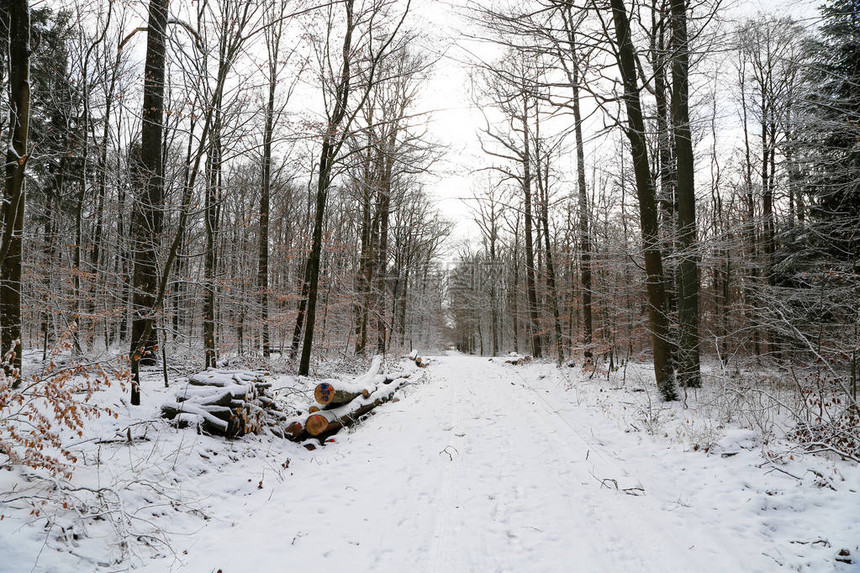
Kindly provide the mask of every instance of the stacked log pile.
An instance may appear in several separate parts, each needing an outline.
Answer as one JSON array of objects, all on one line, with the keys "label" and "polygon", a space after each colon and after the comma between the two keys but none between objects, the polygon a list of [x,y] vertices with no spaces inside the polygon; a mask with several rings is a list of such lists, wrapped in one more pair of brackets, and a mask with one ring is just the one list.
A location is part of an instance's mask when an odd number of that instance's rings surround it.
[{"label": "stacked log pile", "polygon": [[414,349],[408,356],[407,358],[415,363],[419,368],[423,368],[427,367],[430,363],[430,359],[425,357],[420,356],[417,349]]},{"label": "stacked log pile", "polygon": [[211,369],[188,377],[188,383],[177,392],[174,401],[161,406],[162,417],[172,420],[179,427],[198,427],[212,434],[235,437],[259,431],[268,420],[286,418],[285,414],[278,409],[273,398],[268,394],[272,384],[265,381],[265,373]]},{"label": "stacked log pile", "polygon": [[514,366],[518,365],[525,364],[532,361],[532,357],[528,355],[520,355],[516,353],[511,352],[505,360],[504,363],[514,365]]},{"label": "stacked log pile", "polygon": [[161,406],[162,417],[169,419],[178,427],[195,427],[208,433],[230,437],[237,437],[266,429],[274,435],[296,441],[314,438],[323,440],[343,427],[351,426],[377,406],[392,399],[396,390],[406,382],[409,374],[389,375],[381,374],[382,358],[376,357],[367,373],[351,381],[328,379],[317,384],[314,390],[315,405],[310,407],[307,414],[290,417],[275,401],[270,392],[271,384],[265,381],[265,373],[212,369],[193,375],[175,396],[174,401]]},{"label": "stacked log pile", "polygon": [[318,405],[311,406],[308,415],[291,420],[286,428],[287,437],[295,441],[300,441],[309,438],[317,438],[324,439],[344,427],[350,427],[376,407],[393,399],[395,391],[406,383],[410,374],[388,375],[379,373],[381,365],[381,357],[377,357],[366,374],[352,381],[324,380],[317,385],[314,392],[314,397]]}]

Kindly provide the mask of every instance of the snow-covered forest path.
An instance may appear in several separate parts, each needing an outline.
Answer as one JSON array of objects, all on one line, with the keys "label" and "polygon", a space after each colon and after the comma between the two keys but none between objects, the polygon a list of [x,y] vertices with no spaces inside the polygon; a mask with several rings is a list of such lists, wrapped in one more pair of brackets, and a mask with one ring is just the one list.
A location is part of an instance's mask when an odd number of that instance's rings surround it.
[{"label": "snow-covered forest path", "polygon": [[309,453],[280,474],[281,484],[264,474],[265,488],[258,493],[249,488],[235,503],[235,520],[216,519],[192,537],[181,559],[194,571],[271,571],[276,564],[287,570],[456,572],[621,571],[773,571],[791,546],[785,541],[787,523],[763,518],[758,505],[769,499],[751,479],[736,476],[732,459],[680,451],[627,432],[608,421],[598,409],[573,402],[570,395],[532,366],[524,369],[481,358],[450,355],[436,359],[422,382],[407,388],[400,401],[383,406],[354,433],[338,436],[335,444]]}]

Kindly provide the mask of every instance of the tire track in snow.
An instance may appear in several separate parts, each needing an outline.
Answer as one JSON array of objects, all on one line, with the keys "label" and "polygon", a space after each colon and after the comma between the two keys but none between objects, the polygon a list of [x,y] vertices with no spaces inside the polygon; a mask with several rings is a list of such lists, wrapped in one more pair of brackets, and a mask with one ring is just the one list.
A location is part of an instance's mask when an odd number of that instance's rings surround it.
[{"label": "tire track in snow", "polygon": [[[575,416],[563,416],[515,370],[497,364],[496,367],[512,374],[517,379],[513,385],[509,384],[511,402],[531,403],[537,407],[530,410],[530,421],[535,427],[535,434],[555,441],[557,452],[564,452],[578,472],[583,482],[572,490],[578,501],[577,505],[586,508],[593,533],[599,533],[607,542],[605,546],[612,549],[612,558],[617,564],[617,570],[661,573],[667,571],[713,571],[714,563],[709,555],[721,555],[721,567],[732,561],[736,571],[744,570],[748,565],[737,556],[725,555],[725,547],[732,545],[720,533],[698,522],[699,515],[689,522],[666,518],[665,505],[645,492],[644,496],[627,495],[615,488],[642,487],[637,475],[632,475],[621,458],[600,443],[598,437],[588,440],[582,436],[594,430]],[[668,467],[665,474],[657,477],[662,480],[679,479]],[[709,530],[707,536],[690,536],[699,527]],[[704,541],[708,547],[695,547]],[[606,479],[607,486],[599,485]],[[584,569],[599,571],[604,569]]]},{"label": "tire track in snow", "polygon": [[[523,385],[516,371],[483,358],[456,356],[441,357],[432,372],[433,378],[445,379],[456,433],[466,433],[453,472],[447,473],[445,491],[455,490],[454,498],[469,505],[469,512],[455,512],[447,502],[439,504],[436,511],[447,512],[436,519],[452,532],[436,539],[447,539],[447,545],[439,550],[433,571],[632,571],[657,573],[686,570],[705,571],[714,570],[709,555],[725,552],[726,542],[718,535],[691,535],[686,523],[675,516],[669,517],[659,499],[631,496],[601,483],[601,479],[612,478],[621,488],[641,485],[615,453],[582,437],[590,428],[560,415],[532,389]],[[474,558],[473,547],[494,548],[493,553]],[[739,569],[743,570],[743,562],[733,558]],[[699,546],[704,542],[708,545],[703,552]]]},{"label": "tire track in snow", "polygon": [[[462,442],[447,487],[455,489],[459,507],[442,502],[437,510],[449,514],[439,518],[438,523],[450,524],[450,535],[438,537],[448,540],[448,546],[436,556],[434,571],[559,571],[579,562],[583,571],[617,570],[623,563],[604,550],[610,540],[583,517],[581,500],[570,493],[579,485],[570,468],[560,466],[555,456],[556,444],[542,435],[540,418],[521,400],[515,399],[504,368],[483,359],[455,356],[439,359],[433,378],[447,379],[452,417],[455,421],[454,437],[462,436]],[[453,567],[449,556],[458,553]]]}]

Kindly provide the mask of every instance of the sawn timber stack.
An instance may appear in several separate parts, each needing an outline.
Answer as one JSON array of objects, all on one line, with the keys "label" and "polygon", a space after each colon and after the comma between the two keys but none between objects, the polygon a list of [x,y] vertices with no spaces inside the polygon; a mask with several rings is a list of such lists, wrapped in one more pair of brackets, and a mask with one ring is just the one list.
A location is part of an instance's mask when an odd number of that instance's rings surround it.
[{"label": "sawn timber stack", "polygon": [[308,415],[290,420],[285,427],[285,436],[294,441],[301,441],[308,438],[324,438],[336,432],[341,428],[354,425],[361,417],[370,412],[376,407],[393,399],[396,390],[406,383],[410,373],[391,375],[379,374],[383,358],[375,357],[368,372],[352,381],[324,380],[315,387],[314,396],[319,408],[311,407]]}]

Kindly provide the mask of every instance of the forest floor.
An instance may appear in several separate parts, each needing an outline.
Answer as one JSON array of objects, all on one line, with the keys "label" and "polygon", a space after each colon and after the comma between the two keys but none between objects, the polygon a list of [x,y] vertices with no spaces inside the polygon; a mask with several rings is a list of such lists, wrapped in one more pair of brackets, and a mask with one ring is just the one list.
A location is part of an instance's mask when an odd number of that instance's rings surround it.
[{"label": "forest floor", "polygon": [[[790,442],[713,418],[713,412],[703,406],[707,391],[673,404],[660,404],[647,384],[647,365],[632,365],[623,375],[591,377],[579,369],[534,362],[520,366],[452,353],[434,359],[422,377],[399,391],[399,402],[385,404],[358,426],[313,451],[268,435],[228,441],[152,422],[168,392],[153,382],[145,387],[144,406],[101,426],[101,439],[131,425],[139,441],[81,445],[82,464],[66,487],[18,470],[0,473],[0,568],[2,572],[45,571],[250,572],[327,570],[389,572],[595,572],[860,571],[860,469],[853,463],[805,453]],[[63,489],[67,507],[48,504],[33,516],[20,496],[55,497]],[[296,385],[295,378],[280,377],[275,386]]]}]

